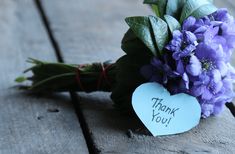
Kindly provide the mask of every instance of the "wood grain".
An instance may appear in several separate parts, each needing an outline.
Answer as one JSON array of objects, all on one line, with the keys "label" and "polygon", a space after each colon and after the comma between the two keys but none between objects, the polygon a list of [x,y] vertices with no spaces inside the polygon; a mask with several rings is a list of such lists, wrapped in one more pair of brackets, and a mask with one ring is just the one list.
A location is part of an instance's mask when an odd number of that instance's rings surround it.
[{"label": "wood grain", "polygon": [[67,94],[56,96],[32,95],[19,90],[14,80],[25,69],[30,66],[24,62],[28,57],[32,57],[45,60],[56,61],[56,57],[38,13],[33,1],[31,0],[1,0],[0,3],[0,70],[1,73],[0,78],[0,154],[61,154],[88,153],[87,147],[78,121],[72,105]]},{"label": "wood grain", "polygon": [[[178,135],[163,137],[154,137],[143,135],[139,135],[131,132],[127,133],[129,129],[135,128],[136,124],[132,119],[121,114],[113,108],[111,100],[109,98],[109,94],[97,92],[98,93],[88,94],[80,93],[82,101],[82,110],[89,128],[90,133],[95,144],[97,151],[101,153],[149,153],[147,154],[157,153],[225,153],[229,154],[235,152],[235,143],[233,139],[235,138],[235,120],[227,108],[220,116],[210,118],[206,120],[202,120],[198,127],[186,133]],[[62,51],[65,62],[70,63],[83,63],[97,61],[103,61],[109,59],[116,59],[124,53],[120,49],[120,41],[127,28],[124,21],[125,16],[143,15],[150,14],[150,10],[145,6],[141,4],[141,0],[131,1],[121,0],[117,1],[99,0],[70,0],[69,3],[65,0],[58,0],[56,4],[49,0],[42,0],[45,11],[50,22],[53,33]]]}]

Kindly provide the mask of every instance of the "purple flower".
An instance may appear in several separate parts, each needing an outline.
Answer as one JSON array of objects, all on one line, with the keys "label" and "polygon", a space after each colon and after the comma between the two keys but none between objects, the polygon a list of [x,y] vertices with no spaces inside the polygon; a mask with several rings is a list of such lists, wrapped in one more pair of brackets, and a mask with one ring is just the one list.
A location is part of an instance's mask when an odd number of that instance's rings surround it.
[{"label": "purple flower", "polygon": [[164,63],[160,60],[156,58],[153,58],[150,65],[146,65],[141,68],[141,73],[145,78],[151,82],[157,82],[162,84],[166,84],[168,82],[168,78],[174,78],[178,76],[179,76],[179,74],[171,69],[171,67],[166,63]]},{"label": "purple flower", "polygon": [[179,30],[173,32],[173,39],[166,47],[168,50],[173,52],[173,58],[176,60],[180,60],[180,58],[186,57],[191,54],[191,52],[195,50],[196,48],[197,43],[196,41],[197,39],[195,35],[189,31],[183,31],[182,34]]},{"label": "purple flower", "polygon": [[[195,55],[201,63],[201,65],[194,62],[194,65],[198,65],[198,67],[202,66],[202,71],[204,71],[208,72],[217,69],[215,70],[219,70],[219,71],[222,76],[226,75],[228,69],[226,63],[224,59],[224,54],[223,50],[221,46],[214,46],[216,47],[210,46],[204,43],[200,43],[195,51]],[[195,66],[193,69],[195,70]]]},{"label": "purple flower", "polygon": [[228,78],[227,77],[221,81],[223,85],[220,91],[215,95],[212,96],[214,97],[210,100],[207,100],[199,98],[200,104],[201,102],[202,112],[202,117],[205,118],[209,117],[211,115],[217,115],[223,110],[225,103],[230,102],[231,102],[235,95],[233,91],[233,83],[234,79]]},{"label": "purple flower", "polygon": [[232,51],[231,49],[235,48],[235,22],[233,17],[228,13],[227,9],[219,9],[214,13],[208,16],[204,17],[200,19],[195,19],[194,17],[190,17],[184,21],[182,28],[182,30],[190,31],[191,32],[196,36],[199,43],[202,42],[206,43],[210,45],[212,44],[217,45],[221,45],[223,49],[225,54],[226,61],[229,61],[230,57],[231,57]]},{"label": "purple flower", "polygon": [[201,74],[202,70],[202,64],[198,58],[194,55],[193,54],[190,58],[188,65],[186,66],[186,70],[189,74],[193,76],[197,76]]},{"label": "purple flower", "polygon": [[[202,117],[206,118],[210,116],[219,114],[222,110],[225,103],[231,101],[235,96],[233,89],[233,84],[235,81],[235,69],[231,66],[229,62],[231,58],[232,51],[235,47],[235,22],[233,18],[226,9],[219,9],[214,13],[200,19],[190,17],[183,22],[182,29],[173,32],[173,38],[166,47],[167,51],[163,58],[160,59],[156,57],[153,58],[150,64],[142,67],[141,72],[147,80],[162,83],[173,94],[181,92],[187,93],[197,98],[202,108]],[[171,55],[171,58],[170,58],[165,55]]]},{"label": "purple flower", "polygon": [[217,73],[220,73],[216,70],[215,70],[209,74],[204,73],[199,76],[198,80],[194,81],[193,85],[191,89],[191,94],[194,96],[202,98],[204,100],[211,100],[213,96],[220,92],[221,88],[222,88],[223,84],[220,77]]}]

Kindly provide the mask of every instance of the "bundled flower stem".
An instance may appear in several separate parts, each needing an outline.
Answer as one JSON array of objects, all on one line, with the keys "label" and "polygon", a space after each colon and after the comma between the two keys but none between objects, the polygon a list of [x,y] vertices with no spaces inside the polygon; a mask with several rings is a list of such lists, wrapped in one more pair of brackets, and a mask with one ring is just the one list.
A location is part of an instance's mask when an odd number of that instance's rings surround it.
[{"label": "bundled flower stem", "polygon": [[82,65],[78,65],[58,63],[53,63],[45,62],[33,59],[29,59],[28,62],[33,64],[34,66],[26,70],[25,73],[32,71],[33,76],[28,78],[24,77],[20,77],[15,80],[18,82],[24,82],[25,80],[29,80],[32,82],[31,86],[25,87],[29,90],[36,92],[46,92],[50,91],[53,92],[76,91],[82,91],[86,92],[99,91],[111,92],[112,89],[115,84],[116,68],[115,64],[109,62],[99,63],[95,63]]}]

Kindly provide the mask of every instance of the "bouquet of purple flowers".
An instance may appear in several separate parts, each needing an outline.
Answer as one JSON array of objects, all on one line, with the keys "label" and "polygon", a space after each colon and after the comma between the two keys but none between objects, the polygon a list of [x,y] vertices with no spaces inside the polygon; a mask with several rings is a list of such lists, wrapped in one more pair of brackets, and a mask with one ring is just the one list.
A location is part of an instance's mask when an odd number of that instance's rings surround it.
[{"label": "bouquet of purple flowers", "polygon": [[33,76],[28,78],[24,77],[17,78],[16,81],[21,82],[28,80],[32,81],[32,85],[28,86],[27,89],[38,92],[59,91],[83,91],[87,92],[98,91],[105,91],[112,92],[111,97],[116,107],[129,113],[132,111],[131,98],[133,91],[140,85],[147,82],[157,82],[164,86],[171,94],[186,93],[192,96],[196,97],[201,106],[203,118],[219,114],[226,102],[231,102],[235,95],[233,91],[233,84],[235,80],[235,70],[230,63],[232,52],[235,47],[235,22],[233,17],[228,13],[227,9],[217,9],[211,0],[145,0],[144,3],[151,5],[156,16],[138,17],[127,17],[126,21],[130,28],[124,36],[122,43],[122,49],[126,54],[115,63],[106,62],[83,65],[75,65],[45,62],[33,59],[28,60],[35,65],[26,71],[33,71]]},{"label": "bouquet of purple flowers", "polygon": [[[231,58],[232,52],[235,46],[235,23],[233,17],[229,15],[227,9],[218,9],[216,12],[198,19],[192,16],[183,21],[182,28],[173,31],[172,35],[172,39],[165,47],[168,51],[164,55],[162,60],[156,57],[152,58],[150,65],[143,66],[141,70],[143,76],[150,81],[157,82],[167,86],[170,91],[174,94],[182,92],[187,93],[198,98],[201,105],[203,117],[207,117],[213,114],[219,114],[225,103],[231,101],[234,96],[233,85],[235,74],[235,70],[229,62]],[[162,72],[162,75],[159,75],[158,71]],[[175,82],[169,82],[169,80],[173,80]]]}]

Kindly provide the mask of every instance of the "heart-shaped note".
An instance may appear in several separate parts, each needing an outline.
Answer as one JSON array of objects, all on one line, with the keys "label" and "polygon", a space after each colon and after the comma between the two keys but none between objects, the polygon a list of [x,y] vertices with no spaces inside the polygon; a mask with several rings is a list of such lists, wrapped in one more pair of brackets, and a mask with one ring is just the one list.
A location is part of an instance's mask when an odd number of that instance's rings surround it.
[{"label": "heart-shaped note", "polygon": [[191,96],[187,94],[181,93],[176,95],[172,95],[161,85],[157,83],[146,83],[139,86],[134,92],[132,98],[132,105],[136,113],[140,119],[152,134],[154,136],[166,135],[182,133],[187,131],[198,125],[200,120],[201,114],[201,108],[196,98]]}]

